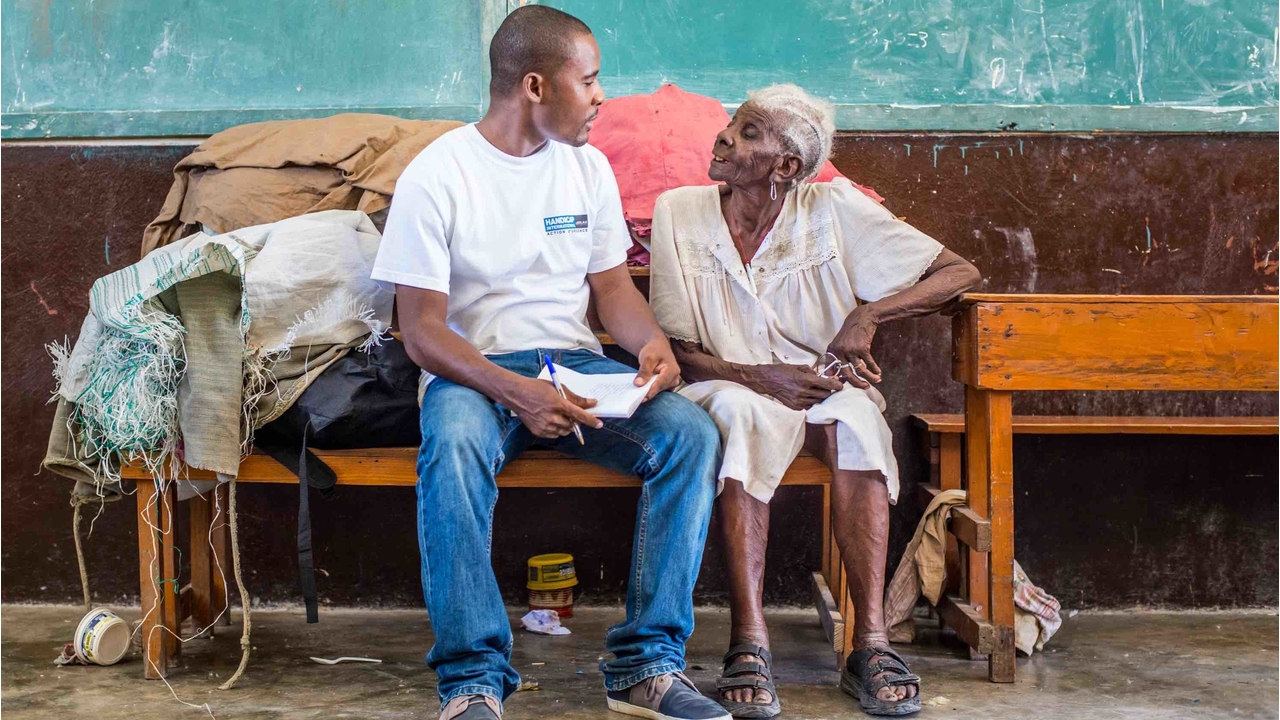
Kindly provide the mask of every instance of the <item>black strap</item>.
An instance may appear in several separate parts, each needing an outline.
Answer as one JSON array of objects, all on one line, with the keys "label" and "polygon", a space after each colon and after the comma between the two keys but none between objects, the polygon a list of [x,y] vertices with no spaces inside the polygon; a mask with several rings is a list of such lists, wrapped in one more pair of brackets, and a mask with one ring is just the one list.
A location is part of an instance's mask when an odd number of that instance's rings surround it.
[{"label": "black strap", "polygon": [[300,456],[297,442],[281,440],[261,434],[254,441],[255,448],[270,456],[297,477],[301,478],[303,466],[307,469],[308,484],[319,492],[322,497],[328,499],[336,495],[336,473],[308,448],[305,439],[301,443],[302,451]]},{"label": "black strap", "polygon": [[336,473],[307,448],[307,443],[310,427],[309,422],[304,431],[299,452],[287,442],[278,442],[272,438],[261,437],[254,445],[278,461],[299,478],[299,506],[297,524],[297,544],[299,577],[308,623],[318,623],[318,601],[313,554],[311,521],[309,509],[309,488],[315,487],[325,499],[335,493]]},{"label": "black strap", "polygon": [[302,594],[306,609],[307,623],[318,623],[318,598],[315,585],[315,576],[312,546],[312,537],[309,508],[309,472],[308,451],[306,447],[306,434],[304,434],[299,461],[299,484],[300,492],[297,533],[299,572]]}]

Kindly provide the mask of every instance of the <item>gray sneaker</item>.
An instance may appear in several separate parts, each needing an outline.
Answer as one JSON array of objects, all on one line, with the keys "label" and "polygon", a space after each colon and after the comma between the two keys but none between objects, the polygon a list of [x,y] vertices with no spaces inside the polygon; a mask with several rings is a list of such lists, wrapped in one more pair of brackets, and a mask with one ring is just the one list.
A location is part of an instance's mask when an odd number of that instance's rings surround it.
[{"label": "gray sneaker", "polygon": [[648,678],[627,689],[607,692],[608,709],[619,713],[654,720],[733,720],[732,716],[715,701],[702,695],[693,683],[681,671]]},{"label": "gray sneaker", "polygon": [[477,694],[459,696],[452,699],[442,707],[439,720],[501,720],[502,712],[501,705],[497,699],[487,695]]}]

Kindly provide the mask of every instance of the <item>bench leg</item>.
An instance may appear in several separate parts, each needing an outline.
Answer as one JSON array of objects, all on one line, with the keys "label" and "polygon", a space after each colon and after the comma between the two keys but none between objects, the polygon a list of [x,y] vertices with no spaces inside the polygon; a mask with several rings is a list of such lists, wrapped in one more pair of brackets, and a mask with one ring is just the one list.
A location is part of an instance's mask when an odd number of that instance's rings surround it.
[{"label": "bench leg", "polygon": [[212,507],[212,531],[213,535],[211,573],[211,612],[217,625],[228,626],[232,624],[229,609],[229,599],[228,580],[232,575],[230,548],[231,546],[229,516],[229,483],[221,483],[208,495],[215,500]]},{"label": "bench leg", "polygon": [[831,559],[833,550],[835,548],[834,537],[832,530],[831,501],[831,486],[825,483],[822,487],[822,550],[821,573],[829,589],[833,588],[834,574],[833,576]]},{"label": "bench leg", "polygon": [[183,618],[181,614],[178,578],[180,571],[176,547],[177,534],[176,521],[177,509],[176,482],[168,481],[158,493],[160,518],[161,542],[163,572],[161,586],[164,602],[163,609],[165,650],[171,661],[181,653],[180,630]]},{"label": "bench leg", "polygon": [[192,615],[195,632],[202,637],[212,637],[212,623],[215,616],[213,609],[213,590],[212,583],[215,570],[211,545],[211,534],[214,496],[213,491],[192,498],[188,501],[190,533],[190,559]]},{"label": "bench leg", "polygon": [[992,523],[992,551],[988,554],[969,552],[969,600],[975,605],[986,600],[982,615],[991,621],[994,631],[994,641],[989,660],[989,677],[992,682],[1013,682],[1015,674],[1014,621],[1012,576],[1013,548],[1012,425],[1011,393],[966,388],[966,435],[968,459],[969,506]]},{"label": "bench leg", "polygon": [[[938,481],[940,489],[944,491],[962,488],[962,451],[961,446],[962,436],[958,434],[941,434],[938,440],[939,444]],[[954,535],[947,533],[946,538],[945,564],[947,579],[944,591],[948,593],[955,593],[959,590],[961,577],[959,545]]]},{"label": "bench leg", "polygon": [[174,483],[168,483],[160,490],[152,479],[139,479],[137,483],[138,537],[141,610],[143,617],[141,629],[144,678],[159,679],[167,675],[171,660],[178,651],[179,642],[166,629],[177,632],[178,604],[176,582],[177,566],[174,539],[175,532],[173,515],[176,499]]},{"label": "bench leg", "polygon": [[842,599],[841,606],[841,612],[844,623],[843,627],[842,650],[839,655],[838,669],[843,667],[848,657],[853,651],[856,614],[847,583],[842,583],[841,595]]}]

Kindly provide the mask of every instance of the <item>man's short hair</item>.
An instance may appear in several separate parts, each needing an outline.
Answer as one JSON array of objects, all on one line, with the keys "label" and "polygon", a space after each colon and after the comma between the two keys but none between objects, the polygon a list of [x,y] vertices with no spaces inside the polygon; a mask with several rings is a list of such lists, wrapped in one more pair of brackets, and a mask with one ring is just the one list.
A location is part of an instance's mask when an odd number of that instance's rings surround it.
[{"label": "man's short hair", "polygon": [[490,92],[494,94],[506,94],[517,86],[529,72],[534,72],[549,78],[572,54],[575,40],[582,34],[591,34],[590,28],[578,18],[554,8],[538,5],[527,5],[514,10],[502,22],[492,39],[489,50],[491,70]]}]

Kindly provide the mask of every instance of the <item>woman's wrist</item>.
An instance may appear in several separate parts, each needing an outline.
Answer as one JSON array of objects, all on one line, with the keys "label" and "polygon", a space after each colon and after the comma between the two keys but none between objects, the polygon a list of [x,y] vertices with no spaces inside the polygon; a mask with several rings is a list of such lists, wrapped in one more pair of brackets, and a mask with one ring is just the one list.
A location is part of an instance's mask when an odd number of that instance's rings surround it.
[{"label": "woman's wrist", "polygon": [[882,317],[881,308],[875,303],[868,303],[856,307],[854,311],[855,316],[861,316],[872,323],[877,325],[881,323]]},{"label": "woman's wrist", "polygon": [[755,365],[751,365],[736,363],[729,363],[736,377],[736,382],[749,388],[756,392],[760,392],[759,384],[760,374],[759,367]]}]

